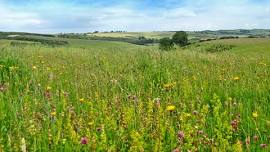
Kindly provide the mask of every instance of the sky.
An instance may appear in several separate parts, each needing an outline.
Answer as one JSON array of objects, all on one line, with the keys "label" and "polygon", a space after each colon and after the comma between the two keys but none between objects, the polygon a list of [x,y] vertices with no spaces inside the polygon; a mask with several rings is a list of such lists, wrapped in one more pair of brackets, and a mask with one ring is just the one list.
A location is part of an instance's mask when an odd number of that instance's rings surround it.
[{"label": "sky", "polygon": [[270,0],[0,0],[0,31],[13,31],[43,33],[58,33],[62,32],[69,33],[80,33],[96,31],[109,31],[113,30],[130,31],[170,31],[183,30],[192,31],[207,30],[230,29],[252,29],[256,28],[265,29],[270,29]]}]

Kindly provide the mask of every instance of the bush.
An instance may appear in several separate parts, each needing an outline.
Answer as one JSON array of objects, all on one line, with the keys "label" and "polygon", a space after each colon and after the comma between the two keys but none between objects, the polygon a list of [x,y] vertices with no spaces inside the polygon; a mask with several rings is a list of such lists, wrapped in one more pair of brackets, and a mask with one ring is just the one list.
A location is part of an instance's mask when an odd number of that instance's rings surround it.
[{"label": "bush", "polygon": [[238,39],[240,37],[236,36],[222,36],[224,37],[220,37],[220,39]]},{"label": "bush", "polygon": [[182,31],[178,32],[177,32],[173,35],[172,42],[181,47],[188,45],[188,36],[186,32]]},{"label": "bush", "polygon": [[161,40],[160,38],[159,47],[162,51],[163,50],[168,51],[172,49],[174,45],[173,41],[169,38],[162,38]]},{"label": "bush", "polygon": [[215,52],[219,52],[228,51],[232,49],[234,47],[231,45],[218,44],[214,44],[206,48],[206,51],[209,52],[214,53]]}]

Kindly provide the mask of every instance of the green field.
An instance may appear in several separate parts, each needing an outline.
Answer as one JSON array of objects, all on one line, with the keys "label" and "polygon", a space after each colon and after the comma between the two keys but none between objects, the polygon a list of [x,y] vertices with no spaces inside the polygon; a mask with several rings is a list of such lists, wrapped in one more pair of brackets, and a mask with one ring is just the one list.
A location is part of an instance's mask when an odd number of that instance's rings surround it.
[{"label": "green field", "polygon": [[[121,42],[99,41],[76,39],[59,39],[69,41],[69,45],[53,46],[30,42],[7,40],[0,40],[0,151],[104,151],[171,151],[175,150],[184,151],[270,151],[270,121],[270,38],[244,38],[212,41],[193,44],[184,48],[179,48],[166,52],[160,51],[156,45],[150,46],[140,46]],[[208,52],[217,45],[231,49],[218,52]],[[147,37],[159,37],[158,33]]]}]

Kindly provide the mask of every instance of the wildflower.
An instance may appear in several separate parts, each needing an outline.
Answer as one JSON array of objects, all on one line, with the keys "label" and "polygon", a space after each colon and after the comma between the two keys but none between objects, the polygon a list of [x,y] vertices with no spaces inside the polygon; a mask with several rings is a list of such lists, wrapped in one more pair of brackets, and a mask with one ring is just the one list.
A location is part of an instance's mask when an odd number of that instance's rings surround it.
[{"label": "wildflower", "polygon": [[154,101],[156,105],[157,108],[160,108],[160,103],[161,99],[160,98],[156,98],[155,100],[154,98]]},{"label": "wildflower", "polygon": [[35,70],[38,68],[36,66],[32,66],[32,69]]},{"label": "wildflower", "polygon": [[183,140],[185,135],[184,136],[184,132],[183,131],[179,131],[177,134],[177,136],[179,140]]},{"label": "wildflower", "polygon": [[133,100],[134,100],[134,101],[138,99],[139,98],[135,95],[128,95],[128,99]]},{"label": "wildflower", "polygon": [[86,99],[82,98],[78,100],[82,103],[86,102],[85,101],[85,100]]},{"label": "wildflower", "polygon": [[197,111],[193,111],[193,113],[192,111],[193,115],[198,115],[200,113]]},{"label": "wildflower", "polygon": [[253,137],[254,142],[257,142],[259,139],[260,138],[256,135],[254,136]]},{"label": "wildflower", "polygon": [[231,121],[231,125],[234,130],[237,130],[239,122],[235,119],[236,120]]},{"label": "wildflower", "polygon": [[98,132],[101,132],[102,131],[102,127],[100,127],[96,128],[97,133]]},{"label": "wildflower", "polygon": [[26,152],[26,143],[25,138],[22,138],[21,141],[21,150],[22,152]]},{"label": "wildflower", "polygon": [[258,117],[258,113],[257,112],[253,112],[252,114],[253,118],[257,119],[256,118]]},{"label": "wildflower", "polygon": [[235,151],[242,152],[243,151],[242,146],[242,142],[239,140],[237,140],[237,143],[235,145]]},{"label": "wildflower", "polygon": [[89,142],[88,141],[87,137],[82,137],[81,140],[81,144],[85,145]]},{"label": "wildflower", "polygon": [[174,152],[180,152],[180,150],[181,149],[177,148],[172,151]]},{"label": "wildflower", "polygon": [[249,146],[251,141],[250,140],[250,136],[248,136],[245,141],[246,145]]},{"label": "wildflower", "polygon": [[260,62],[259,65],[267,66],[267,64],[266,63]]},{"label": "wildflower", "polygon": [[56,114],[56,111],[54,111],[49,114],[53,117],[56,116],[57,112]]},{"label": "wildflower", "polygon": [[53,87],[47,86],[46,90],[48,91],[52,89],[52,88]]},{"label": "wildflower", "polygon": [[113,84],[117,84],[118,80],[114,79],[113,79],[109,81]]},{"label": "wildflower", "polygon": [[7,86],[4,84],[0,84],[0,92],[3,92],[7,90]]},{"label": "wildflower", "polygon": [[267,146],[267,144],[260,144],[261,149],[262,148],[266,148]]},{"label": "wildflower", "polygon": [[66,143],[66,139],[62,139],[62,144],[65,144]]},{"label": "wildflower", "polygon": [[190,118],[192,115],[189,113],[185,113],[184,111],[183,116],[185,118]]},{"label": "wildflower", "polygon": [[241,79],[239,77],[235,77],[234,76],[233,80],[237,81]]},{"label": "wildflower", "polygon": [[169,106],[167,106],[166,110],[171,112],[175,110],[177,108],[175,106],[171,105]]},{"label": "wildflower", "polygon": [[18,69],[19,69],[19,67],[13,66],[9,67],[9,70],[12,71]]},{"label": "wildflower", "polygon": [[176,84],[176,82],[172,82],[174,83],[168,83],[163,85],[163,86],[166,91],[168,91],[174,88]]},{"label": "wildflower", "polygon": [[204,133],[203,130],[199,130],[197,133],[198,135],[202,135]]}]

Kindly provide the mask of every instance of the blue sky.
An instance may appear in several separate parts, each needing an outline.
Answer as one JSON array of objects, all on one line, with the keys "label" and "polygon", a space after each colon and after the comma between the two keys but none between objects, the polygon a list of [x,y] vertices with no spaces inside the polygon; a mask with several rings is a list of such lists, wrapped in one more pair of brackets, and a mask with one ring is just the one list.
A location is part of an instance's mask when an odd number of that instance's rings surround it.
[{"label": "blue sky", "polygon": [[74,32],[89,32],[97,30],[102,31],[118,30],[133,31],[157,31],[180,30],[206,30],[229,29],[236,29],[243,28],[247,29],[260,28],[270,28],[270,0],[0,0],[0,31],[19,31],[45,33]]}]

